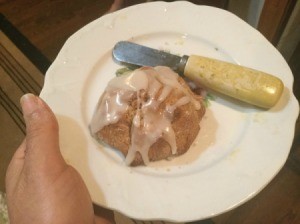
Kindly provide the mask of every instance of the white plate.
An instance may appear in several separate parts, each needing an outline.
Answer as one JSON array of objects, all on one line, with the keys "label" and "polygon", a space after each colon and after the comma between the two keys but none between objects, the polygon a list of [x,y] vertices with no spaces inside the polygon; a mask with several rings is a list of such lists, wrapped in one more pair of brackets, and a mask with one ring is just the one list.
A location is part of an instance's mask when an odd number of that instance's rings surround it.
[{"label": "white plate", "polygon": [[[47,73],[44,87],[41,95],[54,111],[59,121],[60,129],[61,150],[65,159],[79,171],[88,187],[94,202],[98,204],[121,212],[135,219],[160,219],[174,221],[185,221],[198,220],[219,214],[235,207],[251,198],[266,186],[282,167],[287,159],[293,138],[295,121],[298,114],[298,104],[292,92],[293,76],[286,62],[274,47],[258,32],[234,15],[226,11],[211,7],[194,5],[187,2],[166,3],[162,2],[154,2],[130,7],[102,17],[89,24],[70,37]],[[128,40],[155,48],[167,50],[177,54],[198,54],[236,63],[274,74],[282,79],[285,85],[283,96],[275,107],[269,110],[262,110],[236,102],[220,96],[212,102],[201,124],[202,129],[192,148],[183,156],[171,161],[154,163],[148,167],[130,168],[123,163],[124,158],[116,150],[99,145],[89,134],[88,126],[97,102],[107,83],[114,76],[116,69],[121,67],[112,61],[111,52],[113,47],[119,40]]]}]

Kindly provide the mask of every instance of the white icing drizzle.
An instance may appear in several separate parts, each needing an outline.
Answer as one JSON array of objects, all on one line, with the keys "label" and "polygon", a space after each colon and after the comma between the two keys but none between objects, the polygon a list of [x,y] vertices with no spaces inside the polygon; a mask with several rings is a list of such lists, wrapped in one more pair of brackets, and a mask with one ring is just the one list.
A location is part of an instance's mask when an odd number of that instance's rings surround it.
[{"label": "white icing drizzle", "polygon": [[166,110],[170,115],[174,115],[173,114],[176,108],[184,105],[190,102],[190,97],[186,96],[185,96],[181,98],[174,104],[172,105],[168,105],[166,106]]},{"label": "white icing drizzle", "polygon": [[134,92],[130,91],[118,90],[110,91],[105,91],[100,100],[96,110],[92,119],[90,127],[92,134],[95,134],[105,126],[111,124],[115,123],[119,120],[121,115],[125,113],[128,108],[128,100],[130,99]]},{"label": "white icing drizzle", "polygon": [[[136,112],[133,118],[131,130],[131,144],[125,162],[130,165],[139,151],[145,164],[149,164],[149,158],[148,153],[150,148],[159,138],[163,138],[171,146],[172,154],[176,154],[177,148],[175,134],[172,127],[173,113],[177,108],[190,102],[193,103],[196,109],[200,109],[200,103],[194,98],[190,92],[179,83],[177,74],[167,67],[159,66],[154,68],[146,67],[140,68],[129,74],[114,78],[109,82],[104,94],[101,98],[91,123],[91,130],[94,135],[105,126],[117,122],[129,107],[129,101],[135,93],[137,97],[137,107]],[[163,108],[159,107],[171,93],[175,88],[185,94],[172,105],[167,105]],[[146,99],[142,96],[143,92],[147,93]]]},{"label": "white icing drizzle", "polygon": [[194,105],[196,109],[197,110],[198,110],[202,107],[201,106],[200,102],[195,99],[195,98],[191,96],[191,94],[188,89],[184,88],[178,81],[176,77],[176,82],[174,82],[174,76],[179,76],[175,72],[168,67],[162,66],[157,66],[155,68],[159,74],[163,74],[162,75],[157,77],[161,80],[159,81],[161,81],[167,85],[171,86],[174,88],[176,88],[183,92],[187,97],[188,95],[191,101]]}]

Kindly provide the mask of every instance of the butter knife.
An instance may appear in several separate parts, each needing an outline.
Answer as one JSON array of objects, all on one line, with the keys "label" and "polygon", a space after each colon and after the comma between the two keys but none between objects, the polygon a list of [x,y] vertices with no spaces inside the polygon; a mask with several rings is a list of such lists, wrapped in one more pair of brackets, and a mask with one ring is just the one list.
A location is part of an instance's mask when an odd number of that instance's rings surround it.
[{"label": "butter knife", "polygon": [[131,42],[125,41],[120,41],[114,46],[113,53],[113,58],[118,62],[120,62],[128,66],[149,66],[153,67],[158,66],[167,66],[169,67],[179,74],[184,76],[204,87],[226,95],[247,103],[263,108],[271,108],[277,103],[283,91],[284,86],[282,81],[275,76],[267,73],[239,65],[197,55],[183,56],[179,56],[155,49],[154,49]]}]

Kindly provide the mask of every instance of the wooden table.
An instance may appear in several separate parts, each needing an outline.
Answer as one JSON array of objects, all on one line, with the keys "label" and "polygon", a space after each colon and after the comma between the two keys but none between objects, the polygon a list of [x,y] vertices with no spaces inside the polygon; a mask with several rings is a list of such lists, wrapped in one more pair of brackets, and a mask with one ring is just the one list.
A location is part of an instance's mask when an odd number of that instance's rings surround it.
[{"label": "wooden table", "polygon": [[[54,60],[63,44],[70,35],[89,22],[101,16],[109,10],[113,2],[112,0],[89,0],[85,1],[77,0],[60,0],[56,1],[24,0],[6,1],[1,0],[0,12],[44,54],[50,61]],[[292,147],[291,151],[286,163],[279,173],[265,189],[252,199],[239,207],[217,217],[196,223],[264,223],[300,223],[300,124],[299,119],[296,124],[295,138]],[[295,93],[297,98],[300,99],[299,76],[300,78],[299,57],[299,46],[294,56],[289,63],[295,76]],[[205,1],[215,5],[221,7],[226,7],[226,1]],[[139,1],[128,0],[124,2],[123,7],[133,4],[143,2]],[[203,1],[193,1],[197,3],[206,3]]]}]

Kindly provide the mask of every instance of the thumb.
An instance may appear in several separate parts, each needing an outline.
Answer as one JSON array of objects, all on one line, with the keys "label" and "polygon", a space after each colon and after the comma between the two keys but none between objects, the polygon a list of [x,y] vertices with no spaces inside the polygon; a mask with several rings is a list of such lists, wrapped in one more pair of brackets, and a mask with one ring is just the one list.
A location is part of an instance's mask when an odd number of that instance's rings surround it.
[{"label": "thumb", "polygon": [[26,94],[20,100],[24,118],[26,126],[26,143],[25,166],[27,162],[27,164],[35,168],[50,168],[54,171],[53,169],[58,168],[65,164],[59,149],[58,124],[56,119],[53,113],[46,103],[40,98],[32,94]]}]

